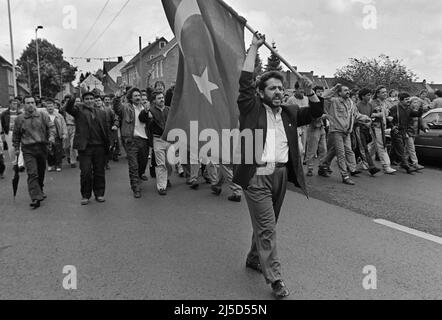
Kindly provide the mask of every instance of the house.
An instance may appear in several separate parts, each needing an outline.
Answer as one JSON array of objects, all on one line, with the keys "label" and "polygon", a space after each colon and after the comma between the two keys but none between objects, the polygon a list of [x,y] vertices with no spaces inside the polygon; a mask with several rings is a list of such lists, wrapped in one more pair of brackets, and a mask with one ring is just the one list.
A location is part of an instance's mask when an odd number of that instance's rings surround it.
[{"label": "house", "polygon": [[[5,107],[9,105],[10,99],[14,98],[14,84],[12,68],[12,64],[5,59],[0,55],[0,106]],[[31,91],[26,83],[19,80],[17,80],[17,86],[18,96],[25,97],[23,96],[30,95]]]},{"label": "house", "polygon": [[62,87],[60,92],[56,95],[56,99],[57,99],[60,101],[62,101],[65,96],[68,95],[74,96],[76,93],[75,87],[69,82],[65,82]]},{"label": "house", "polygon": [[158,37],[153,43],[149,43],[149,45],[143,49],[121,69],[122,79],[122,85],[127,86],[133,86],[143,88],[147,87],[148,74],[149,72],[148,62],[158,55],[161,50],[167,45],[168,41],[163,37]]},{"label": "house", "polygon": [[[314,74],[314,70],[309,72],[299,72],[302,76],[306,76],[308,78],[312,81],[314,86],[321,86],[325,88],[332,87],[333,87],[334,83],[334,78],[327,78],[324,76],[318,76]],[[294,73],[288,70],[288,71],[283,72],[283,73],[285,80],[285,87],[286,87],[288,91],[293,91],[295,87],[295,85],[298,79],[297,78]],[[298,71],[296,66],[292,67],[297,71]]]},{"label": "house", "polygon": [[95,89],[101,91],[99,92],[104,93],[104,87],[101,81],[93,75],[91,73],[80,85],[80,89],[81,87],[82,92],[91,91]]},{"label": "house", "polygon": [[148,61],[148,66],[149,70],[147,82],[147,86],[153,86],[156,81],[161,81],[165,83],[166,89],[171,87],[171,86],[175,85],[178,70],[179,58],[179,47],[177,42],[175,38],[174,38],[152,59]]},{"label": "house", "polygon": [[118,92],[122,83],[122,75],[121,71],[127,64],[122,57],[118,57],[118,61],[105,61],[103,64],[103,81],[102,81],[104,88],[104,94],[114,94]]}]

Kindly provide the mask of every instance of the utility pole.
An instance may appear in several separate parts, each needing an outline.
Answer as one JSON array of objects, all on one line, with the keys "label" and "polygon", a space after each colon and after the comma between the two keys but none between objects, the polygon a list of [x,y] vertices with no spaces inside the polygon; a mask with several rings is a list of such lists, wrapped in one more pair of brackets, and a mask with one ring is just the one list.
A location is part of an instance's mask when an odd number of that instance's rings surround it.
[{"label": "utility pole", "polygon": [[41,100],[42,95],[41,86],[41,80],[40,69],[39,52],[38,41],[38,37],[37,33],[39,29],[43,29],[43,27],[42,26],[38,26],[35,30],[36,38],[36,45],[37,63],[38,78],[39,92],[39,96]]},{"label": "utility pole", "polygon": [[143,37],[139,36],[139,55],[140,55],[139,59],[140,67],[139,65],[140,71],[139,77],[140,75],[139,84],[139,88],[142,88],[143,84],[142,83],[143,67],[142,60],[142,53],[141,55],[142,49],[142,38]]},{"label": "utility pole", "polygon": [[15,61],[14,52],[13,40],[12,25],[11,15],[10,4],[10,0],[7,0],[8,8],[9,23],[10,39],[11,52],[12,66],[13,81],[14,91],[14,97],[18,96],[17,86],[16,75]]}]

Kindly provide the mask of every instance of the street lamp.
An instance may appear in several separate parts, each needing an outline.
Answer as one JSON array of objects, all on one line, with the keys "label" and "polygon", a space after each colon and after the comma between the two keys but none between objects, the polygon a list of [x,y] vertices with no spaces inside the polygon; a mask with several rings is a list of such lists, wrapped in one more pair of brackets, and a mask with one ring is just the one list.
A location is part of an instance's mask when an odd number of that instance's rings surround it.
[{"label": "street lamp", "polygon": [[10,38],[11,53],[12,65],[13,82],[14,90],[14,96],[15,98],[18,94],[17,87],[16,75],[15,62],[14,52],[13,39],[12,25],[11,12],[10,6],[10,2],[9,0],[7,1],[8,9],[9,24]]},{"label": "street lamp", "polygon": [[43,29],[43,26],[37,26],[36,30],[35,28],[36,40],[36,45],[37,63],[38,80],[39,90],[39,94],[40,100],[42,96],[41,87],[41,81],[40,68],[39,55],[38,38],[37,33],[39,29]]}]

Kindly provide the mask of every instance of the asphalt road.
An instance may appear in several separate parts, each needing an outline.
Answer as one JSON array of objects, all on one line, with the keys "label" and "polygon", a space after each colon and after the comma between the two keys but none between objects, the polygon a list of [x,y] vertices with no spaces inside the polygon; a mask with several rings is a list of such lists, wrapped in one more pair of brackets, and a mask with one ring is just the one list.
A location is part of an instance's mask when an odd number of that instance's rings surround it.
[{"label": "asphalt road", "polygon": [[[166,299],[179,300],[272,299],[271,291],[260,274],[244,269],[245,258],[250,245],[251,227],[247,206],[244,201],[240,204],[227,202],[227,190],[219,197],[212,196],[208,185],[202,185],[199,191],[190,190],[179,177],[171,179],[174,185],[167,197],[161,197],[155,192],[152,180],[145,184],[142,199],[134,200],[129,189],[126,162],[122,161],[112,167],[108,174],[107,202],[103,205],[93,202],[87,207],[81,207],[79,201],[79,170],[73,169],[47,174],[46,191],[49,198],[38,211],[30,211],[23,174],[17,199],[13,202],[10,187],[11,171],[0,184],[0,299]],[[308,200],[298,192],[288,191],[278,228],[278,247],[286,283],[292,291],[291,299],[442,299],[442,245],[374,223],[373,218],[382,218],[440,236],[442,227],[441,170],[431,169],[412,177],[402,173],[392,177],[358,177],[356,187],[344,186],[336,175],[328,180],[316,177],[310,179],[312,198]],[[63,268],[68,265],[76,266],[78,282],[77,290],[68,291],[63,288]],[[377,273],[377,290],[366,290],[363,286],[365,266],[375,266]]]}]

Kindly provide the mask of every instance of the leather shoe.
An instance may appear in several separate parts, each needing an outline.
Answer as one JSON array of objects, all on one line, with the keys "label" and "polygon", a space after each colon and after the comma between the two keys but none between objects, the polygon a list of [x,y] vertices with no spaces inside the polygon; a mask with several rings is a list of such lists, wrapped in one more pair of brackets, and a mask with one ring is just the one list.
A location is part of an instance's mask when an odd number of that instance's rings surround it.
[{"label": "leather shoe", "polygon": [[90,200],[89,199],[85,199],[85,198],[81,200],[81,205],[84,206],[89,204]]},{"label": "leather shoe", "polygon": [[231,196],[230,197],[229,195],[228,200],[234,202],[239,202],[237,203],[241,202],[241,196],[233,195]]},{"label": "leather shoe", "polygon": [[253,270],[259,273],[262,273],[262,269],[260,264],[259,262],[257,263],[252,262],[249,260],[247,260],[246,263],[246,268],[252,269]]},{"label": "leather shoe", "polygon": [[30,203],[30,207],[33,207],[31,208],[36,209],[40,207],[40,205],[41,201],[39,200],[33,200],[31,204]]},{"label": "leather shoe", "polygon": [[290,295],[290,292],[282,280],[279,280],[277,281],[271,285],[273,292],[273,293],[276,297],[277,298],[284,298]]},{"label": "leather shoe", "polygon": [[356,183],[349,178],[344,178],[343,181],[344,184],[354,186],[355,184]]},{"label": "leather shoe", "polygon": [[135,192],[134,193],[134,198],[139,199],[141,198],[141,192],[137,191]]},{"label": "leather shoe", "polygon": [[330,176],[330,174],[325,170],[321,169],[318,171],[318,175],[322,177],[329,178]]},{"label": "leather shoe", "polygon": [[351,172],[351,176],[355,177],[356,176],[362,173],[361,171],[357,170],[353,172]]},{"label": "leather shoe", "polygon": [[159,189],[161,190],[158,190],[159,195],[164,196],[168,195],[167,194],[167,191],[163,189]]},{"label": "leather shoe", "polygon": [[379,168],[371,168],[370,167],[369,172],[372,176],[374,176],[381,171]]},{"label": "leather shoe", "polygon": [[199,183],[195,181],[195,182],[192,183],[190,187],[191,189],[196,190],[199,188]]},{"label": "leather shoe", "polygon": [[222,192],[222,188],[216,186],[212,186],[211,189],[213,194],[217,195],[218,197]]},{"label": "leather shoe", "polygon": [[104,203],[105,202],[105,198],[103,197],[96,197],[96,201],[100,203]]},{"label": "leather shoe", "polygon": [[309,170],[307,174],[307,177],[313,177],[313,170]]}]

